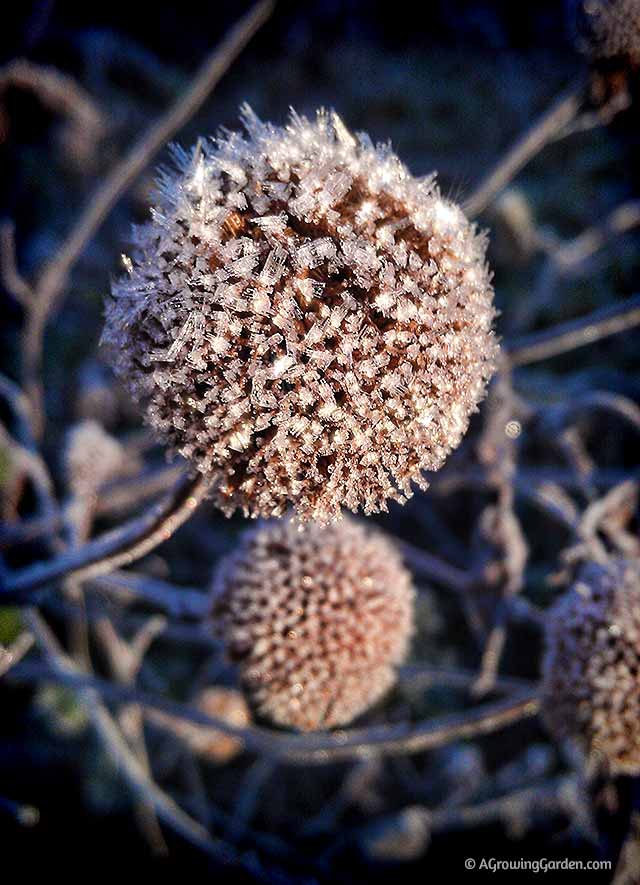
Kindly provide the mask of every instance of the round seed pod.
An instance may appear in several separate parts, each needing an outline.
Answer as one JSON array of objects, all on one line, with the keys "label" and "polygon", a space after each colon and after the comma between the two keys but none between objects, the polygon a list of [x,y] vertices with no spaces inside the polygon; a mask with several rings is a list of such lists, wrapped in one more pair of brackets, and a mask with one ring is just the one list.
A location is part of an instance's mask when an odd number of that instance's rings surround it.
[{"label": "round seed pod", "polygon": [[637,82],[637,76],[640,69],[640,0],[583,0],[578,6],[578,46],[588,59],[592,70],[591,97],[595,104],[602,104],[610,100],[618,94],[627,92],[632,82]]},{"label": "round seed pod", "polygon": [[[238,738],[217,729],[178,719],[164,712],[156,710],[148,712],[147,719],[171,731],[187,743],[193,752],[218,764],[228,762],[242,750],[242,743]],[[250,715],[245,699],[239,691],[218,686],[212,686],[202,690],[194,700],[194,706],[198,711],[237,727],[247,727],[250,723]]]},{"label": "round seed pod", "polygon": [[213,617],[231,659],[237,663],[247,696],[259,714],[277,724],[305,731],[344,725],[377,702],[395,682],[395,668],[405,658],[413,627],[413,591],[410,578],[392,544],[380,533],[349,520],[328,526],[308,525],[302,532],[288,522],[272,522],[243,535],[238,549],[224,561],[215,575],[213,591]]},{"label": "round seed pod", "polygon": [[366,135],[352,136],[335,114],[319,113],[313,122],[294,114],[286,128],[263,123],[246,107],[242,116],[247,135],[227,132],[214,141],[200,141],[190,153],[174,148],[172,169],[163,170],[151,221],[136,230],[125,276],[115,283],[107,308],[103,339],[132,397],[146,401],[145,418],[164,441],[212,480],[212,499],[227,515],[238,509],[253,517],[279,516],[292,507],[301,521],[329,522],[339,517],[342,506],[368,513],[385,510],[389,499],[405,501],[415,483],[424,488],[423,470],[437,470],[462,438],[493,371],[497,348],[492,328],[494,314],[485,240],[455,204],[441,197],[432,177],[415,179],[388,146],[374,146]]},{"label": "round seed pod", "polygon": [[573,738],[580,744],[591,763],[613,775],[640,773],[640,565],[635,561],[615,559],[604,565],[592,562],[583,566],[574,585],[556,603],[549,614],[542,682],[542,701],[544,718],[552,734],[558,739]]}]

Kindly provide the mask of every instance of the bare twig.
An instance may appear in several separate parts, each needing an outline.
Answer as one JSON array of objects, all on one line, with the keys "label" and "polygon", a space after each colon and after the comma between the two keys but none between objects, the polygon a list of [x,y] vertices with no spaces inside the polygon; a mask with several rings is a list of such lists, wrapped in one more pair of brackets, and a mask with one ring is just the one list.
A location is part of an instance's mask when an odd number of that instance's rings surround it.
[{"label": "bare twig", "polygon": [[581,87],[573,87],[558,98],[545,114],[514,144],[500,160],[496,166],[480,183],[464,203],[464,210],[468,216],[473,217],[483,211],[486,207],[532,158],[536,156],[542,148],[555,139],[575,118],[583,103],[583,91]]},{"label": "bare twig", "polygon": [[398,546],[407,564],[411,569],[416,577],[452,588],[459,592],[464,592],[471,586],[473,579],[472,574],[449,564],[440,558],[405,541],[399,541]]},{"label": "bare twig", "polygon": [[158,152],[193,115],[200,107],[236,58],[272,13],[273,0],[261,0],[236,24],[218,47],[207,57],[187,90],[159,120],[155,122],[111,172],[97,190],[51,262],[40,273],[35,288],[35,294],[28,312],[22,339],[24,385],[42,424],[44,419],[41,384],[40,380],[44,331],[47,323],[55,311],[71,270],[115,203]]},{"label": "bare twig", "polygon": [[640,295],[635,295],[618,304],[594,311],[585,317],[556,326],[551,329],[507,342],[506,351],[513,366],[520,366],[544,360],[565,353],[623,331],[627,331],[640,323]]},{"label": "bare twig", "polygon": [[[90,685],[83,685],[79,677],[78,696],[87,709],[92,722],[106,749],[115,762],[119,771],[136,797],[152,806],[159,818],[189,842],[217,859],[228,860],[228,848],[211,838],[207,830],[191,818],[149,778],[143,767],[127,746],[114,721]],[[65,654],[42,618],[35,610],[29,609],[26,614],[29,625],[52,668],[54,674],[61,679],[78,677],[78,669]]]},{"label": "bare twig", "polygon": [[34,290],[20,274],[17,267],[15,245],[15,231],[13,223],[6,221],[0,225],[0,277],[7,292],[21,304],[27,308],[32,304],[35,298]]},{"label": "bare twig", "polygon": [[0,645],[0,677],[4,675],[26,655],[33,645],[34,641],[33,636],[27,631],[23,631],[14,641],[9,647],[4,648]]},{"label": "bare twig", "polygon": [[218,730],[238,738],[250,752],[255,752],[294,764],[302,763],[323,764],[377,754],[391,755],[421,752],[443,746],[453,741],[486,735],[536,715],[540,709],[536,694],[515,694],[507,700],[479,706],[462,713],[416,723],[402,723],[322,733],[288,735],[259,728],[238,728],[221,719],[209,716],[195,709],[135,689],[72,673],[47,672],[24,663],[15,667],[9,675],[13,680],[53,678],[76,689],[89,688],[99,692],[105,699],[121,703],[131,702],[152,710],[160,710],[175,718]]},{"label": "bare twig", "polygon": [[207,492],[210,481],[199,474],[194,478],[188,477],[178,484],[170,495],[139,517],[94,539],[75,550],[71,550],[50,561],[39,563],[6,577],[0,589],[0,600],[15,604],[28,604],[42,590],[72,575],[79,580],[86,580],[107,574],[142,557],[171,536],[192,514]]},{"label": "bare twig", "polygon": [[177,619],[202,619],[208,614],[211,604],[208,594],[202,591],[186,587],[181,587],[141,574],[125,571],[112,573],[95,579],[90,584],[96,589],[123,602],[142,602]]}]

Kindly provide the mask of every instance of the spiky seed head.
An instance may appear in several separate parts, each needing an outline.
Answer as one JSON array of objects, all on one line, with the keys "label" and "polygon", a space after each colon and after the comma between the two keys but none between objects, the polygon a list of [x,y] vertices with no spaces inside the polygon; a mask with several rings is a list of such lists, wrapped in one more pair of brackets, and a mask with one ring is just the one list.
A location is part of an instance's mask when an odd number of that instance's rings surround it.
[{"label": "spiky seed head", "polygon": [[455,204],[441,197],[431,177],[416,180],[387,146],[374,146],[366,135],[352,136],[337,116],[320,112],[313,122],[294,114],[285,128],[262,122],[246,107],[242,116],[247,134],[227,133],[188,152],[174,149],[174,167],[162,173],[151,221],[136,230],[132,254],[108,304],[103,339],[112,353],[116,368],[136,398],[147,398],[146,420],[198,470],[212,477],[214,500],[227,515],[239,508],[250,516],[280,516],[292,505],[301,520],[331,521],[344,507],[369,513],[386,508],[388,499],[403,500],[411,494],[411,481],[425,487],[421,470],[437,470],[460,441],[492,373],[496,354],[490,277],[485,262],[485,242]]},{"label": "spiky seed head", "polygon": [[230,658],[238,663],[246,693],[257,712],[275,723],[305,731],[345,725],[380,699],[395,681],[395,669],[406,655],[413,627],[413,591],[410,577],[392,544],[380,533],[350,519],[323,527],[311,523],[301,531],[290,522],[274,521],[245,534],[236,552],[224,560],[214,579],[213,616]]},{"label": "spiky seed head", "polygon": [[615,559],[606,564],[590,563],[583,566],[574,585],[557,602],[549,613],[543,673],[542,692],[543,713],[551,732],[559,739],[575,737],[593,764],[606,768],[612,775],[640,773],[640,562]]}]

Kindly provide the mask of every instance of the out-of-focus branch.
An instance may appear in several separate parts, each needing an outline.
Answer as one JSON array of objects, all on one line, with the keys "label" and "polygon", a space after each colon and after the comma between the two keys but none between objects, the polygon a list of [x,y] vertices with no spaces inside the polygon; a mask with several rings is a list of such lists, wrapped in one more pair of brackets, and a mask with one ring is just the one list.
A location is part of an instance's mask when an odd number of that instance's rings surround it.
[{"label": "out-of-focus branch", "polygon": [[[211,838],[207,830],[189,816],[151,780],[141,764],[128,747],[111,715],[100,701],[99,696],[91,686],[79,684],[78,696],[87,709],[93,725],[107,751],[116,763],[119,772],[123,775],[132,791],[138,799],[152,806],[159,818],[188,841],[207,853],[219,859],[228,860],[226,847]],[[60,647],[56,639],[40,615],[31,609],[25,613],[29,626],[52,669],[53,673],[62,679],[79,675],[77,668]]]},{"label": "out-of-focus branch", "polygon": [[573,350],[617,333],[628,330],[640,324],[640,295],[634,295],[621,303],[594,311],[585,317],[556,326],[548,330],[522,337],[506,343],[505,349],[512,365],[521,366],[544,360]]},{"label": "out-of-focus branch", "polygon": [[26,655],[33,645],[34,641],[33,636],[27,631],[23,631],[14,641],[11,645],[5,648],[0,645],[0,677],[4,675]]},{"label": "out-of-focus branch", "polygon": [[71,270],[115,203],[158,152],[193,115],[200,107],[236,58],[272,13],[273,0],[261,0],[231,30],[225,39],[206,59],[188,88],[160,119],[156,121],[115,167],[100,186],[56,254],[39,275],[29,306],[22,338],[24,386],[39,416],[40,432],[44,419],[41,384],[42,343],[46,324],[55,311]]},{"label": "out-of-focus branch", "polygon": [[206,494],[210,484],[208,479],[199,474],[194,478],[188,477],[178,484],[172,493],[145,513],[123,525],[100,536],[78,548],[61,555],[48,562],[38,563],[21,571],[6,576],[0,586],[0,601],[9,604],[29,604],[40,591],[62,580],[73,576],[79,580],[86,580],[107,574],[142,557],[171,536],[193,513]]},{"label": "out-of-focus branch", "polygon": [[492,171],[483,179],[462,206],[469,217],[474,217],[484,210],[489,203],[503,190],[519,171],[549,143],[558,137],[562,132],[576,117],[583,103],[583,87],[573,87],[558,98],[541,118],[521,137],[515,143],[499,161]]},{"label": "out-of-focus branch", "polygon": [[414,723],[405,722],[359,729],[340,730],[335,732],[288,735],[260,728],[238,728],[221,719],[212,717],[192,708],[124,686],[76,674],[66,673],[46,673],[25,663],[14,668],[9,675],[16,680],[53,678],[76,689],[90,688],[100,693],[106,700],[135,703],[144,708],[159,710],[175,718],[218,730],[238,738],[248,750],[295,764],[301,763],[322,764],[376,754],[391,755],[412,753],[435,749],[452,742],[488,734],[537,715],[540,704],[535,693],[515,694],[507,700],[479,706],[462,713]]}]

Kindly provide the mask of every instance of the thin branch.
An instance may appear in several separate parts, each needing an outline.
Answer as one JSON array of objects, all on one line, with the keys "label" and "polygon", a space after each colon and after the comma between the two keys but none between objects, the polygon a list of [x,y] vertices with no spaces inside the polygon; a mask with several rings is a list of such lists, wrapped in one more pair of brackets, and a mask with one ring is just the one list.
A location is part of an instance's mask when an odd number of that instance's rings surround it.
[{"label": "thin branch", "polygon": [[496,166],[480,183],[465,202],[463,207],[469,218],[480,214],[492,200],[503,190],[522,168],[542,150],[545,146],[556,138],[576,117],[583,103],[583,91],[581,87],[573,87],[558,98],[540,119],[520,138],[516,142],[500,160]]},{"label": "thin branch", "polygon": [[[119,516],[141,505],[161,492],[165,492],[181,479],[185,469],[181,466],[170,466],[155,470],[145,471],[140,475],[112,482],[99,489],[95,509],[95,516],[108,517]],[[33,517],[16,524],[0,526],[0,549],[33,541],[45,535],[53,535],[63,526],[65,517],[63,509],[58,508],[46,517]],[[0,393],[2,386],[0,377]]]},{"label": "thin branch", "polygon": [[522,366],[547,359],[595,342],[614,334],[628,330],[640,324],[640,295],[634,295],[621,303],[594,311],[585,317],[555,326],[551,329],[536,333],[508,342],[505,349],[513,366]]},{"label": "thin branch", "polygon": [[440,584],[460,592],[468,590],[474,580],[470,572],[464,571],[427,552],[405,541],[398,541],[397,544],[406,563],[417,577]]},{"label": "thin branch", "polygon": [[228,848],[211,838],[207,830],[191,818],[166,794],[151,780],[140,763],[131,752],[112,718],[90,685],[91,679],[84,680],[87,684],[83,686],[83,680],[73,662],[66,656],[41,616],[31,608],[26,614],[29,625],[52,668],[54,674],[63,681],[78,677],[79,698],[86,707],[92,722],[106,749],[116,764],[118,772],[126,779],[128,785],[136,797],[152,806],[159,818],[189,842],[217,859],[228,860]]},{"label": "thin branch", "polygon": [[92,587],[124,603],[141,602],[161,611],[172,618],[200,620],[208,614],[211,605],[209,595],[202,591],[187,587],[182,587],[138,573],[119,571],[95,579],[90,582]]},{"label": "thin branch", "polygon": [[158,151],[182,128],[201,106],[240,53],[271,14],[274,5],[272,0],[262,0],[237,22],[223,41],[206,59],[188,88],[159,120],[158,119],[108,175],[74,225],[66,240],[56,252],[56,256],[44,269],[37,280],[35,295],[28,314],[22,340],[24,385],[43,423],[42,394],[40,381],[44,330],[66,285],[69,273],[117,201],[150,162]]},{"label": "thin branch", "polygon": [[32,304],[35,298],[34,290],[30,285],[21,275],[17,266],[15,244],[15,229],[13,223],[5,220],[0,226],[0,278],[6,290],[14,299],[27,308]]},{"label": "thin branch", "polygon": [[559,245],[551,251],[550,258],[560,274],[565,275],[573,273],[591,257],[602,248],[613,238],[621,235],[640,225],[640,200],[633,200],[622,204],[613,210],[600,225],[589,227],[573,239]]},{"label": "thin branch", "polygon": [[39,563],[7,576],[0,587],[0,600],[7,604],[29,604],[39,592],[64,579],[74,576],[79,580],[86,580],[107,574],[142,557],[166,540],[189,518],[206,495],[211,482],[200,474],[194,478],[186,477],[167,498],[150,508],[146,513],[95,539],[50,561]]},{"label": "thin branch", "polygon": [[92,688],[108,700],[119,703],[135,703],[146,709],[162,711],[175,718],[217,730],[238,738],[248,750],[291,763],[323,764],[377,754],[392,755],[420,752],[434,749],[455,741],[486,735],[537,715],[540,703],[534,693],[515,695],[507,700],[479,706],[461,713],[415,723],[408,722],[357,729],[340,730],[328,733],[286,734],[257,727],[242,728],[231,725],[225,720],[207,715],[194,708],[131,688],[76,674],[48,672],[24,662],[10,671],[9,678],[16,680],[33,680],[54,679],[73,688]]},{"label": "thin branch", "polygon": [[14,641],[11,645],[5,648],[0,645],[0,677],[4,675],[24,657],[33,646],[34,640],[33,636],[27,631],[23,631]]}]

